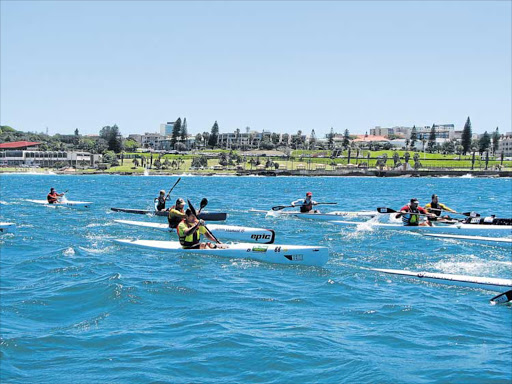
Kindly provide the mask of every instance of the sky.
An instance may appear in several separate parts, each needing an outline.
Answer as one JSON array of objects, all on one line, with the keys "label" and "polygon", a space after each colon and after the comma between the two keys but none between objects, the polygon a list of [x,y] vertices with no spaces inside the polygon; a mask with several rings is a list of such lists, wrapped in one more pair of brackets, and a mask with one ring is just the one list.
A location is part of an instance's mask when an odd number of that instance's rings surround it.
[{"label": "sky", "polygon": [[70,134],[78,127],[80,134],[97,134],[103,126],[117,124],[122,134],[157,132],[161,123],[187,117],[189,133],[209,131],[216,120],[221,132],[233,132],[236,128],[294,133],[301,130],[308,135],[313,128],[319,138],[333,130],[361,135],[375,126],[453,124],[461,130],[469,115],[474,132],[494,131],[498,127],[502,133],[511,131],[512,79],[512,2],[508,1],[325,1],[265,1],[189,2],[167,1],[2,1],[0,6],[0,123],[24,131]]}]

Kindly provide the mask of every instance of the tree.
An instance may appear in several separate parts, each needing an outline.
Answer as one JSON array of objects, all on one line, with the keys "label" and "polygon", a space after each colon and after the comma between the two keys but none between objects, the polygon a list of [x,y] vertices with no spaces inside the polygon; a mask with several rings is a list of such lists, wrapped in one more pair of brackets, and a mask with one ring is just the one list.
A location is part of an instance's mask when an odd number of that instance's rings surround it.
[{"label": "tree", "polygon": [[491,136],[485,131],[481,138],[479,139],[478,148],[479,146],[478,150],[480,154],[481,155],[489,149],[491,142]]},{"label": "tree", "polygon": [[333,127],[331,127],[331,130],[329,135],[328,136],[328,147],[329,149],[333,149],[334,147],[334,134]]},{"label": "tree", "polygon": [[405,152],[404,157],[405,164],[406,163],[408,163],[410,158],[410,154],[409,152]]},{"label": "tree", "polygon": [[461,138],[461,144],[463,147],[463,154],[466,155],[466,153],[470,151],[471,147],[472,130],[471,125],[470,117],[468,116],[467,120],[464,126]]},{"label": "tree", "polygon": [[188,136],[187,121],[185,117],[181,126],[181,133],[180,137],[182,142],[185,142]]},{"label": "tree", "polygon": [[202,135],[204,144],[205,147],[207,145],[210,137],[210,133],[205,131]]},{"label": "tree", "polygon": [[180,137],[181,133],[181,118],[178,118],[175,122],[173,126],[171,138],[171,146],[174,150],[174,148]]},{"label": "tree", "polygon": [[271,138],[272,143],[276,145],[279,143],[279,134],[275,133],[272,133]]},{"label": "tree", "polygon": [[94,143],[94,147],[93,149],[95,153],[103,154],[103,153],[109,149],[108,144],[106,140],[101,138],[100,138]]},{"label": "tree", "polygon": [[435,124],[433,124],[429,135],[428,144],[428,148],[429,152],[433,152],[436,141],[436,137]]},{"label": "tree", "polygon": [[311,134],[309,140],[309,148],[314,149],[317,141],[316,134],[314,129],[312,129]]},{"label": "tree", "polygon": [[108,150],[115,151],[113,152],[118,153],[122,151],[122,137],[120,133],[119,129],[117,125],[111,126],[105,126],[101,129],[99,134],[100,138],[105,140],[108,146]]},{"label": "tree", "polygon": [[201,141],[203,140],[203,136],[199,133],[197,135],[196,133],[195,140],[195,145],[196,147],[200,147]]},{"label": "tree", "polygon": [[347,148],[349,145],[350,144],[349,131],[348,129],[345,129],[344,134],[344,136],[342,144],[344,148]]},{"label": "tree", "polygon": [[218,140],[219,132],[219,127],[217,122],[216,120],[211,129],[211,133],[209,137],[208,144],[209,145],[213,148],[216,146]]},{"label": "tree", "polygon": [[139,147],[139,143],[137,141],[130,139],[128,139],[124,141],[123,144],[124,149],[128,152],[133,152]]},{"label": "tree", "polygon": [[400,161],[400,156],[398,152],[396,150],[393,154],[393,157],[394,167],[396,167]]},{"label": "tree", "polygon": [[415,144],[417,140],[417,130],[415,126],[416,125],[414,125],[411,132],[410,140],[410,144],[411,148],[414,148]]},{"label": "tree", "polygon": [[495,131],[492,135],[492,151],[493,155],[495,155],[499,148],[499,144],[500,136],[498,128],[498,126]]}]

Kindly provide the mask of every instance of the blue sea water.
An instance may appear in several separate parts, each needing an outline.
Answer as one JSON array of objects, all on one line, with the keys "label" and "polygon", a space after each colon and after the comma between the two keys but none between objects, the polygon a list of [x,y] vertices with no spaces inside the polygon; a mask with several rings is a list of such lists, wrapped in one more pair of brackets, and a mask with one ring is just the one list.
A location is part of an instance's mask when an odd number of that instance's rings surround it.
[{"label": "blue sea water", "polygon": [[[275,228],[277,243],[327,246],[331,257],[324,268],[273,265],[248,260],[219,258],[135,249],[114,244],[114,238],[169,239],[171,234],[113,224],[115,218],[165,222],[165,218],[140,216],[111,212],[109,207],[150,208],[158,190],[171,188],[177,177],[0,175],[0,205],[2,221],[16,222],[18,232],[0,237],[1,349],[1,383],[353,383],[510,383],[512,376],[512,306],[490,306],[489,299],[497,293],[476,289],[451,287],[379,274],[365,269],[371,267],[405,269],[506,278],[512,278],[512,257],[510,249],[452,241],[446,242],[406,233],[344,230],[332,224],[292,218],[270,218],[247,211],[251,208],[262,209],[287,204],[312,190],[317,201],[337,201],[339,206],[325,206],[323,210],[368,210],[383,205],[398,209],[414,196],[424,205],[435,192],[445,204],[458,210],[512,216],[512,179],[430,178],[345,178],[183,177],[173,193],[199,203],[201,197],[208,197],[210,211],[228,211],[228,224]],[[67,192],[70,200],[94,201],[91,210],[55,209],[28,203],[24,199],[44,199],[50,187]]]}]

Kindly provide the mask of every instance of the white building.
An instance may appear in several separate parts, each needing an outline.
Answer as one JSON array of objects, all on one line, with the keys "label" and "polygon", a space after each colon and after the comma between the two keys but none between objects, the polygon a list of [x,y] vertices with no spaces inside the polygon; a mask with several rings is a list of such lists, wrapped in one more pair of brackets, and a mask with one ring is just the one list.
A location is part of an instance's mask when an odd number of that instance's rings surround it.
[{"label": "white building", "polygon": [[501,135],[499,142],[499,146],[498,148],[497,155],[501,155],[503,152],[503,156],[507,157],[512,156],[512,132],[508,132],[504,135]]},{"label": "white building", "polygon": [[56,163],[65,163],[70,166],[94,166],[103,159],[101,154],[92,154],[88,152],[60,151],[49,151],[27,150],[7,150],[3,151],[0,151],[0,166],[19,166],[24,165],[34,167],[32,166],[47,167],[52,166]]}]

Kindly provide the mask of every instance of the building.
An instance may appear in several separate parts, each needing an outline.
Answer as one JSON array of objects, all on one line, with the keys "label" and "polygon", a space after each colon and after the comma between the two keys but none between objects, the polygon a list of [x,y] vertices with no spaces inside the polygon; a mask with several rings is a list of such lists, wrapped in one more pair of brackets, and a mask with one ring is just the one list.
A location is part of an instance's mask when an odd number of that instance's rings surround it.
[{"label": "building", "polygon": [[139,144],[144,148],[147,148],[158,149],[160,145],[160,141],[165,139],[165,136],[160,134],[161,133],[147,133],[147,132],[143,135],[141,135]]},{"label": "building", "polygon": [[[272,134],[273,133],[264,131],[263,132],[251,131],[243,133],[238,130],[231,133],[220,133],[217,141],[217,145],[222,148],[234,148],[232,147],[241,148],[250,148],[259,147],[260,143],[265,140],[271,142]],[[281,141],[281,134],[280,139]]]},{"label": "building", "polygon": [[508,132],[504,135],[500,135],[499,145],[498,149],[496,153],[497,155],[501,156],[502,152],[504,157],[508,157],[512,156],[512,132]]},{"label": "building", "polygon": [[[387,128],[377,126],[374,128],[370,129],[370,135],[381,136],[388,137],[392,135],[407,139],[410,139],[412,132],[413,127],[398,126]],[[436,132],[436,138],[445,139],[449,139],[451,140],[455,138],[454,124],[435,124]],[[421,140],[425,139],[428,140],[431,130],[432,126],[420,126],[416,126],[417,140]]]},{"label": "building", "polygon": [[175,122],[168,122],[164,124],[161,124],[160,127],[160,135],[165,136],[171,136],[174,126]]},{"label": "building", "polygon": [[13,149],[0,151],[0,166],[21,166],[23,165],[31,167],[51,167],[58,163],[64,163],[67,165],[75,167],[90,166],[94,166],[101,161],[102,155],[98,154],[93,154],[86,152],[62,151],[45,151]]}]

